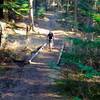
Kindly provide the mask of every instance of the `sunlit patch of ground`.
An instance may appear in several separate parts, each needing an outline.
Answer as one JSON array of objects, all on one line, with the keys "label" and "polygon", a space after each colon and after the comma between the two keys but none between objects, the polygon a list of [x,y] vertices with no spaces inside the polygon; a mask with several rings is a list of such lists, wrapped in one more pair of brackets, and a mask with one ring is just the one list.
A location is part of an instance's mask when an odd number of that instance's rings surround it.
[{"label": "sunlit patch of ground", "polygon": [[39,94],[46,97],[50,96],[48,97],[60,97],[62,96],[52,93],[42,93],[44,94]]},{"label": "sunlit patch of ground", "polygon": [[15,50],[14,51],[19,47],[22,45],[20,44],[16,41],[14,43],[8,42],[7,41],[7,45],[6,48],[11,50]]},{"label": "sunlit patch of ground", "polygon": [[66,32],[69,36],[74,37],[81,37],[82,35],[82,33],[80,32],[68,31]]},{"label": "sunlit patch of ground", "polygon": [[81,37],[82,33],[69,31],[57,30],[55,30],[53,31],[55,35],[60,36],[61,35],[70,36],[77,37]]},{"label": "sunlit patch of ground", "polygon": [[35,27],[35,31],[38,33],[39,32],[41,34],[46,34],[46,35],[50,32],[48,31],[50,30],[46,29]]},{"label": "sunlit patch of ground", "polygon": [[66,32],[62,30],[58,30],[60,29],[56,30],[54,30],[52,31],[56,34],[66,34]]},{"label": "sunlit patch of ground", "polygon": [[41,66],[41,68],[37,68],[39,72],[40,71],[45,73],[44,74],[46,73],[47,76],[47,72],[49,74],[50,73],[50,69],[46,68],[42,68]]},{"label": "sunlit patch of ground", "polygon": [[15,33],[21,35],[26,35],[26,30],[20,29],[19,30],[15,29],[14,28]]},{"label": "sunlit patch of ground", "polygon": [[15,34],[17,33],[15,31],[10,28],[6,28],[6,31],[4,31],[8,34],[16,35]]},{"label": "sunlit patch of ground", "polygon": [[[48,53],[49,54],[54,53],[52,52],[57,53],[60,51],[56,49],[55,44],[53,46],[51,51],[50,51],[48,42],[47,45],[41,50],[43,51],[42,54]],[[55,42],[56,40],[57,39],[59,38],[55,38]],[[39,55],[42,57],[44,55]]]},{"label": "sunlit patch of ground", "polygon": [[[40,65],[44,65],[44,63],[38,62],[34,62],[34,59],[30,64]],[[40,56],[40,58],[41,58],[41,57]]]},{"label": "sunlit patch of ground", "polygon": [[1,69],[2,67],[6,69],[6,68],[10,69],[17,68],[19,67],[17,65],[13,63],[12,65],[5,65],[7,66],[0,65]]},{"label": "sunlit patch of ground", "polygon": [[100,36],[97,37],[100,38]]},{"label": "sunlit patch of ground", "polygon": [[14,93],[8,93],[10,92],[3,94],[2,93],[2,98],[4,98],[6,96],[10,96],[11,97],[15,95]]},{"label": "sunlit patch of ground", "polygon": [[46,12],[45,15],[48,16],[53,16],[55,14],[51,12],[52,13],[49,12]]},{"label": "sunlit patch of ground", "polygon": [[50,19],[46,17],[44,17],[44,20],[48,22],[49,20],[50,22]]},{"label": "sunlit patch of ground", "polygon": [[[17,95],[13,93],[13,98],[12,96],[4,95],[3,98],[7,98],[5,99],[8,100],[8,99],[11,100],[64,100],[60,97],[57,97],[53,96],[55,97],[49,96],[47,96],[42,94],[36,95],[38,94],[33,94],[22,96],[24,95]],[[18,99],[16,99],[16,98],[17,98]]]}]

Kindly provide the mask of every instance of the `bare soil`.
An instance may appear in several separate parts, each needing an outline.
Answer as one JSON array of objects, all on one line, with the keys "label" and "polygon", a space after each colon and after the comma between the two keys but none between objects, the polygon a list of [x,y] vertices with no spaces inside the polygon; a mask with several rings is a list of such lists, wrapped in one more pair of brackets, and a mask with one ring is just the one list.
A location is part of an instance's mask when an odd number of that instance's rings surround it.
[{"label": "bare soil", "polygon": [[[29,37],[29,41],[30,40],[27,45],[28,47],[32,48],[34,44],[36,46],[44,43],[45,41],[46,43],[46,35],[47,35],[49,30],[51,30],[54,32],[55,38],[53,50],[50,52],[48,48],[49,47],[44,48],[38,56],[34,59],[33,60],[34,64],[26,64],[23,62],[16,62],[10,69],[12,70],[8,70],[4,75],[0,77],[0,100],[66,100],[55,92],[54,82],[54,78],[59,78],[59,72],[55,70],[51,69],[48,63],[56,63],[58,59],[59,53],[63,42],[62,41],[62,40],[65,35],[64,31],[59,29],[60,27],[56,21],[55,22],[56,18],[57,15],[53,13],[50,14],[50,12],[46,14],[48,20],[44,19],[38,20],[38,27],[37,31],[41,34],[41,38],[37,36],[38,37],[34,37],[34,34]],[[25,43],[24,39],[21,38],[19,41],[19,48],[21,48]]]}]

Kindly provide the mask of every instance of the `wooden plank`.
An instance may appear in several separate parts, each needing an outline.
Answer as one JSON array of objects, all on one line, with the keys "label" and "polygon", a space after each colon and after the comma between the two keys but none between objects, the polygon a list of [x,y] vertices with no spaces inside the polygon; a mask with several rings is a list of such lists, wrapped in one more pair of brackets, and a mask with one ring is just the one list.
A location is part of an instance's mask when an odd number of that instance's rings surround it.
[{"label": "wooden plank", "polygon": [[64,44],[63,44],[61,48],[61,50],[58,58],[57,65],[59,65],[61,58],[64,47],[65,47]]},{"label": "wooden plank", "polygon": [[32,54],[32,56],[29,61],[30,64],[33,64],[32,60],[39,54],[39,52],[43,50],[43,49],[47,44],[48,43],[44,43],[40,49],[34,54]]}]

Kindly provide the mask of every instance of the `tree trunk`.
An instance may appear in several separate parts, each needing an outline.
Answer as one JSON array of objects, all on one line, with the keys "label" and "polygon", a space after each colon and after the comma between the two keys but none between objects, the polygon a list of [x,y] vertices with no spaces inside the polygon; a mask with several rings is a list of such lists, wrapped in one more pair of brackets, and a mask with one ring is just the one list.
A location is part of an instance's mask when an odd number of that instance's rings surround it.
[{"label": "tree trunk", "polygon": [[34,17],[33,4],[33,0],[29,0],[30,6],[30,15],[29,15],[32,22],[31,25],[32,23],[32,30],[34,30]]},{"label": "tree trunk", "polygon": [[67,2],[66,14],[67,13],[68,15],[69,11],[69,0]]},{"label": "tree trunk", "polygon": [[[3,8],[0,8],[0,19],[4,18],[3,17]],[[1,6],[4,2],[3,1],[5,0],[0,0],[0,2]]]},{"label": "tree trunk", "polygon": [[77,5],[78,1],[76,0],[75,1],[75,15],[74,13],[75,17],[74,28],[76,31],[77,29],[78,26],[77,25]]},{"label": "tree trunk", "polygon": [[[5,9],[4,7],[3,11],[4,15],[4,18],[7,22],[8,20],[8,9],[7,8]],[[4,0],[4,4],[8,4],[9,1],[5,0]]]},{"label": "tree trunk", "polygon": [[96,6],[97,0],[95,0],[94,7],[95,10],[97,10],[97,4]]}]

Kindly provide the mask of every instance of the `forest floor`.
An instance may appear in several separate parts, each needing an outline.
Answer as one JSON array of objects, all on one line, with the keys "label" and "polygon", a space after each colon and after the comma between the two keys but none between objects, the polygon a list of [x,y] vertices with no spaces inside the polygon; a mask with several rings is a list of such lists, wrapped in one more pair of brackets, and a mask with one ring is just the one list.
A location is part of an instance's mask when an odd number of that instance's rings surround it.
[{"label": "forest floor", "polygon": [[[38,27],[36,27],[36,31],[37,29],[40,34],[41,34],[41,37],[35,37],[37,38],[34,40],[42,39],[45,43],[46,41],[46,35],[48,34],[49,30],[53,31],[55,37],[53,50],[50,52],[48,48],[49,47],[44,48],[41,52],[33,61],[34,64],[29,64],[25,65],[21,64],[15,64],[14,62],[14,67],[13,67],[9,70],[1,77],[0,78],[0,86],[1,84],[2,88],[0,88],[0,100],[66,100],[55,92],[54,84],[55,84],[53,79],[58,78],[59,78],[59,72],[58,70],[54,70],[50,68],[49,64],[53,64],[57,63],[58,58],[60,50],[63,44],[63,41],[62,41],[65,35],[65,33],[61,27],[56,21],[57,17],[56,13],[52,12],[48,12],[50,13],[46,13],[46,17],[43,19],[38,19]],[[33,42],[29,44],[32,45],[30,46],[34,45],[34,42]],[[31,40],[33,39],[34,35],[33,36],[33,37],[31,35]],[[40,38],[42,37],[43,35],[43,38]]]}]

